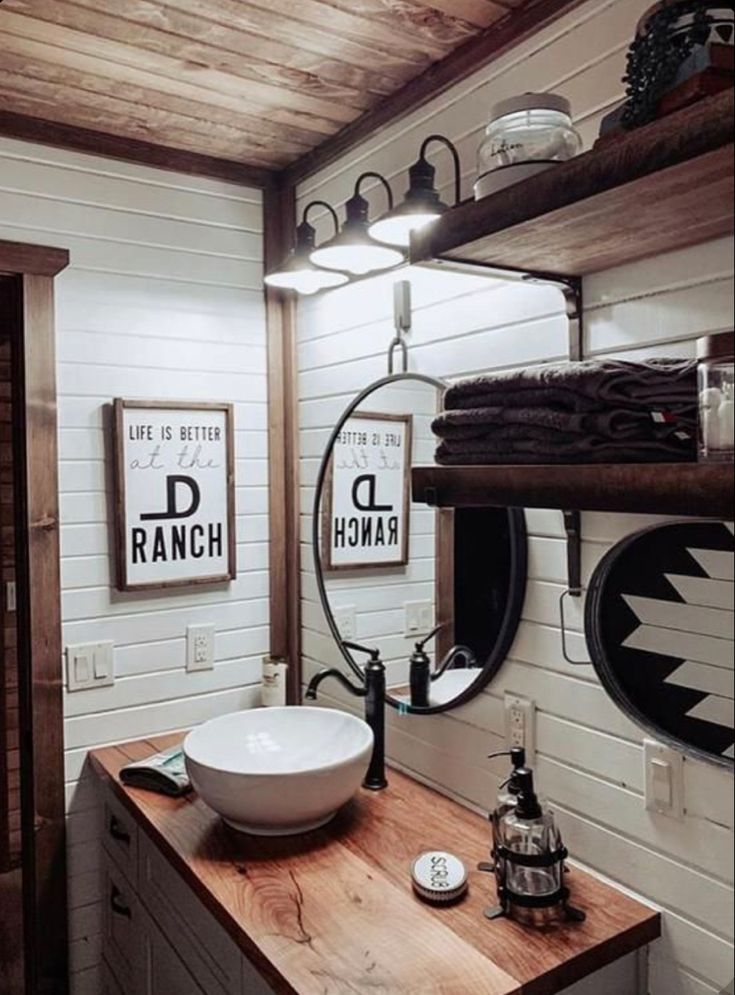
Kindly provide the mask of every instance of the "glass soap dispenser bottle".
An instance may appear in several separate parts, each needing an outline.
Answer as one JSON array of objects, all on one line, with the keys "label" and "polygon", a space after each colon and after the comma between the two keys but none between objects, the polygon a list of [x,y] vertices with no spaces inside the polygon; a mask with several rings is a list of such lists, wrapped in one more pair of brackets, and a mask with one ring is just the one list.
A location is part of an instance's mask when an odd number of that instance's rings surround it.
[{"label": "glass soap dispenser bottle", "polygon": [[535,790],[533,771],[524,768],[514,771],[513,780],[518,790],[516,802],[499,821],[497,826],[496,869],[500,906],[485,913],[491,919],[505,914],[526,925],[547,926],[565,920],[582,921],[585,914],[568,905],[569,892],[564,883],[565,865],[568,853],[564,847],[553,813],[540,802]]},{"label": "glass soap dispenser bottle", "polygon": [[478,200],[577,156],[582,148],[582,138],[572,123],[570,102],[566,98],[550,93],[528,93],[496,103],[493,108],[485,139],[479,150],[479,177],[475,187],[475,195]]}]

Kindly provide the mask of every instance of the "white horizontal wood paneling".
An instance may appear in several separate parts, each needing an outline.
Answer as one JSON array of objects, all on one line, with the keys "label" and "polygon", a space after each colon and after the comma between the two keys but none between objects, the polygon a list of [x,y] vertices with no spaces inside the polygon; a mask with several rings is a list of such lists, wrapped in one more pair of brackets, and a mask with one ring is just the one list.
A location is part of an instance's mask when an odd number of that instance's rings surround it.
[{"label": "white horizontal wood paneling", "polygon": [[[69,247],[73,266],[57,280],[57,338],[64,642],[115,641],[115,687],[65,696],[72,964],[75,993],[98,991],[100,917],[98,864],[94,842],[98,834],[97,799],[84,762],[89,747],[188,727],[225,712],[257,703],[261,658],[268,649],[268,551],[266,338],[262,287],[262,203],[260,192],[210,180],[181,176],[2,139],[0,143],[0,238]],[[112,589],[108,405],[115,396],[234,402],[236,417],[236,478],[238,578],[234,583],[191,592],[120,594]],[[216,626],[214,671],[194,674],[185,673],[186,626],[206,622]]]},{"label": "white horizontal wood paneling", "polygon": [[[688,759],[685,764],[686,819],[675,822],[644,810],[643,732],[622,714],[601,687],[591,666],[571,667],[562,655],[558,603],[567,575],[562,515],[558,511],[529,511],[530,577],[523,624],[505,665],[492,685],[472,703],[449,715],[429,718],[389,716],[389,754],[398,764],[483,812],[491,805],[504,765],[488,764],[484,757],[503,742],[503,693],[510,691],[531,697],[538,705],[538,767],[543,786],[558,812],[572,852],[578,860],[664,909],[665,937],[653,948],[646,991],[653,995],[713,995],[732,981],[733,783],[726,772]],[[458,143],[463,160],[465,195],[471,194],[476,153],[492,102],[523,91],[554,89],[569,97],[587,146],[595,139],[602,115],[620,100],[626,49],[648,0],[593,0],[427,106],[379,133],[300,187],[300,205],[318,197],[342,206],[362,169],[377,169],[394,181],[399,195],[423,137],[443,132]],[[386,371],[386,349],[392,338],[392,274],[329,293],[299,306],[299,385],[302,434],[303,600],[305,675],[339,662],[320,607],[309,546],[311,509],[321,444],[353,394]],[[566,324],[556,291],[409,269],[405,274],[414,284],[415,321],[410,340],[412,369],[453,379],[481,372],[552,361],[566,356]],[[596,275],[585,280],[587,354],[638,358],[651,355],[693,356],[696,337],[732,327],[733,285],[732,241],[725,240]],[[401,601],[423,597],[431,578],[420,560],[410,566],[405,596],[399,578],[387,578],[383,590],[360,591],[359,580],[340,581],[340,598],[360,599],[365,635],[386,623],[393,631]],[[606,550],[633,531],[660,520],[653,516],[583,515],[585,584]],[[585,660],[583,603],[569,605],[572,652]],[[446,197],[452,191],[449,158],[439,150],[435,160]],[[618,995],[640,995],[632,977],[622,975],[611,983]],[[332,685],[325,700],[350,709],[361,707]],[[592,979],[574,992],[600,991],[600,982]]]}]

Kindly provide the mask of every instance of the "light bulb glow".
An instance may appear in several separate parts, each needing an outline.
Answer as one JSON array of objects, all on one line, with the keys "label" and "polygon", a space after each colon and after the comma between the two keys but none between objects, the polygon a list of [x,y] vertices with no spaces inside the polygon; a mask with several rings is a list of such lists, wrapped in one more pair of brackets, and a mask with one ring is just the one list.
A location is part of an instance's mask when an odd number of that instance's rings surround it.
[{"label": "light bulb glow", "polygon": [[294,291],[299,294],[309,296],[324,290],[341,286],[348,282],[348,276],[344,273],[330,272],[318,269],[305,259],[299,268],[286,268],[265,277],[265,283],[272,288]]},{"label": "light bulb glow", "polygon": [[411,242],[412,233],[419,231],[438,220],[441,215],[439,211],[431,212],[427,211],[419,213],[396,213],[389,215],[374,223],[370,229],[370,235],[380,242],[399,247],[408,248]]},{"label": "light bulb glow", "polygon": [[338,270],[361,276],[377,271],[389,269],[402,264],[404,260],[403,254],[397,250],[379,244],[342,242],[342,244],[329,244],[314,251],[311,256],[312,263],[327,270]]}]

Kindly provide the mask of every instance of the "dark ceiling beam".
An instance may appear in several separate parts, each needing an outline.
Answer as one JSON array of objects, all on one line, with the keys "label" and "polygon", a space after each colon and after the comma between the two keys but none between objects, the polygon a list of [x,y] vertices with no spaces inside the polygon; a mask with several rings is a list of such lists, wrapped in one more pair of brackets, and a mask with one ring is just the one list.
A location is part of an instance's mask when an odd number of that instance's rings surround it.
[{"label": "dark ceiling beam", "polygon": [[284,170],[283,177],[287,184],[296,185],[333,162],[380,130],[421,107],[574,8],[581,5],[586,0],[533,0],[497,21],[379,104]]},{"label": "dark ceiling beam", "polygon": [[221,180],[261,189],[271,188],[278,174],[268,169],[139,140],[41,119],[0,109],[0,135],[13,138],[187,174]]}]

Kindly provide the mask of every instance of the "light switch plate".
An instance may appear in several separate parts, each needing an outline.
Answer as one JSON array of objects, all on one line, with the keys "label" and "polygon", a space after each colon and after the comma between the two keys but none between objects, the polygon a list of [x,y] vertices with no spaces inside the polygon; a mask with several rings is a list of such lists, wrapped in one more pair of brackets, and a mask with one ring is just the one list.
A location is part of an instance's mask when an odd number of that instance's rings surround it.
[{"label": "light switch plate", "polygon": [[684,797],[684,758],[683,754],[653,740],[647,739],[644,744],[646,807],[648,811],[682,821],[685,813]]},{"label": "light switch plate", "polygon": [[114,685],[114,642],[107,642],[73,645],[66,647],[67,679],[67,687],[69,692],[74,692],[112,686]]},{"label": "light switch plate", "polygon": [[214,625],[199,625],[187,627],[187,672],[194,672],[207,671],[214,669],[215,636],[216,630]]}]

